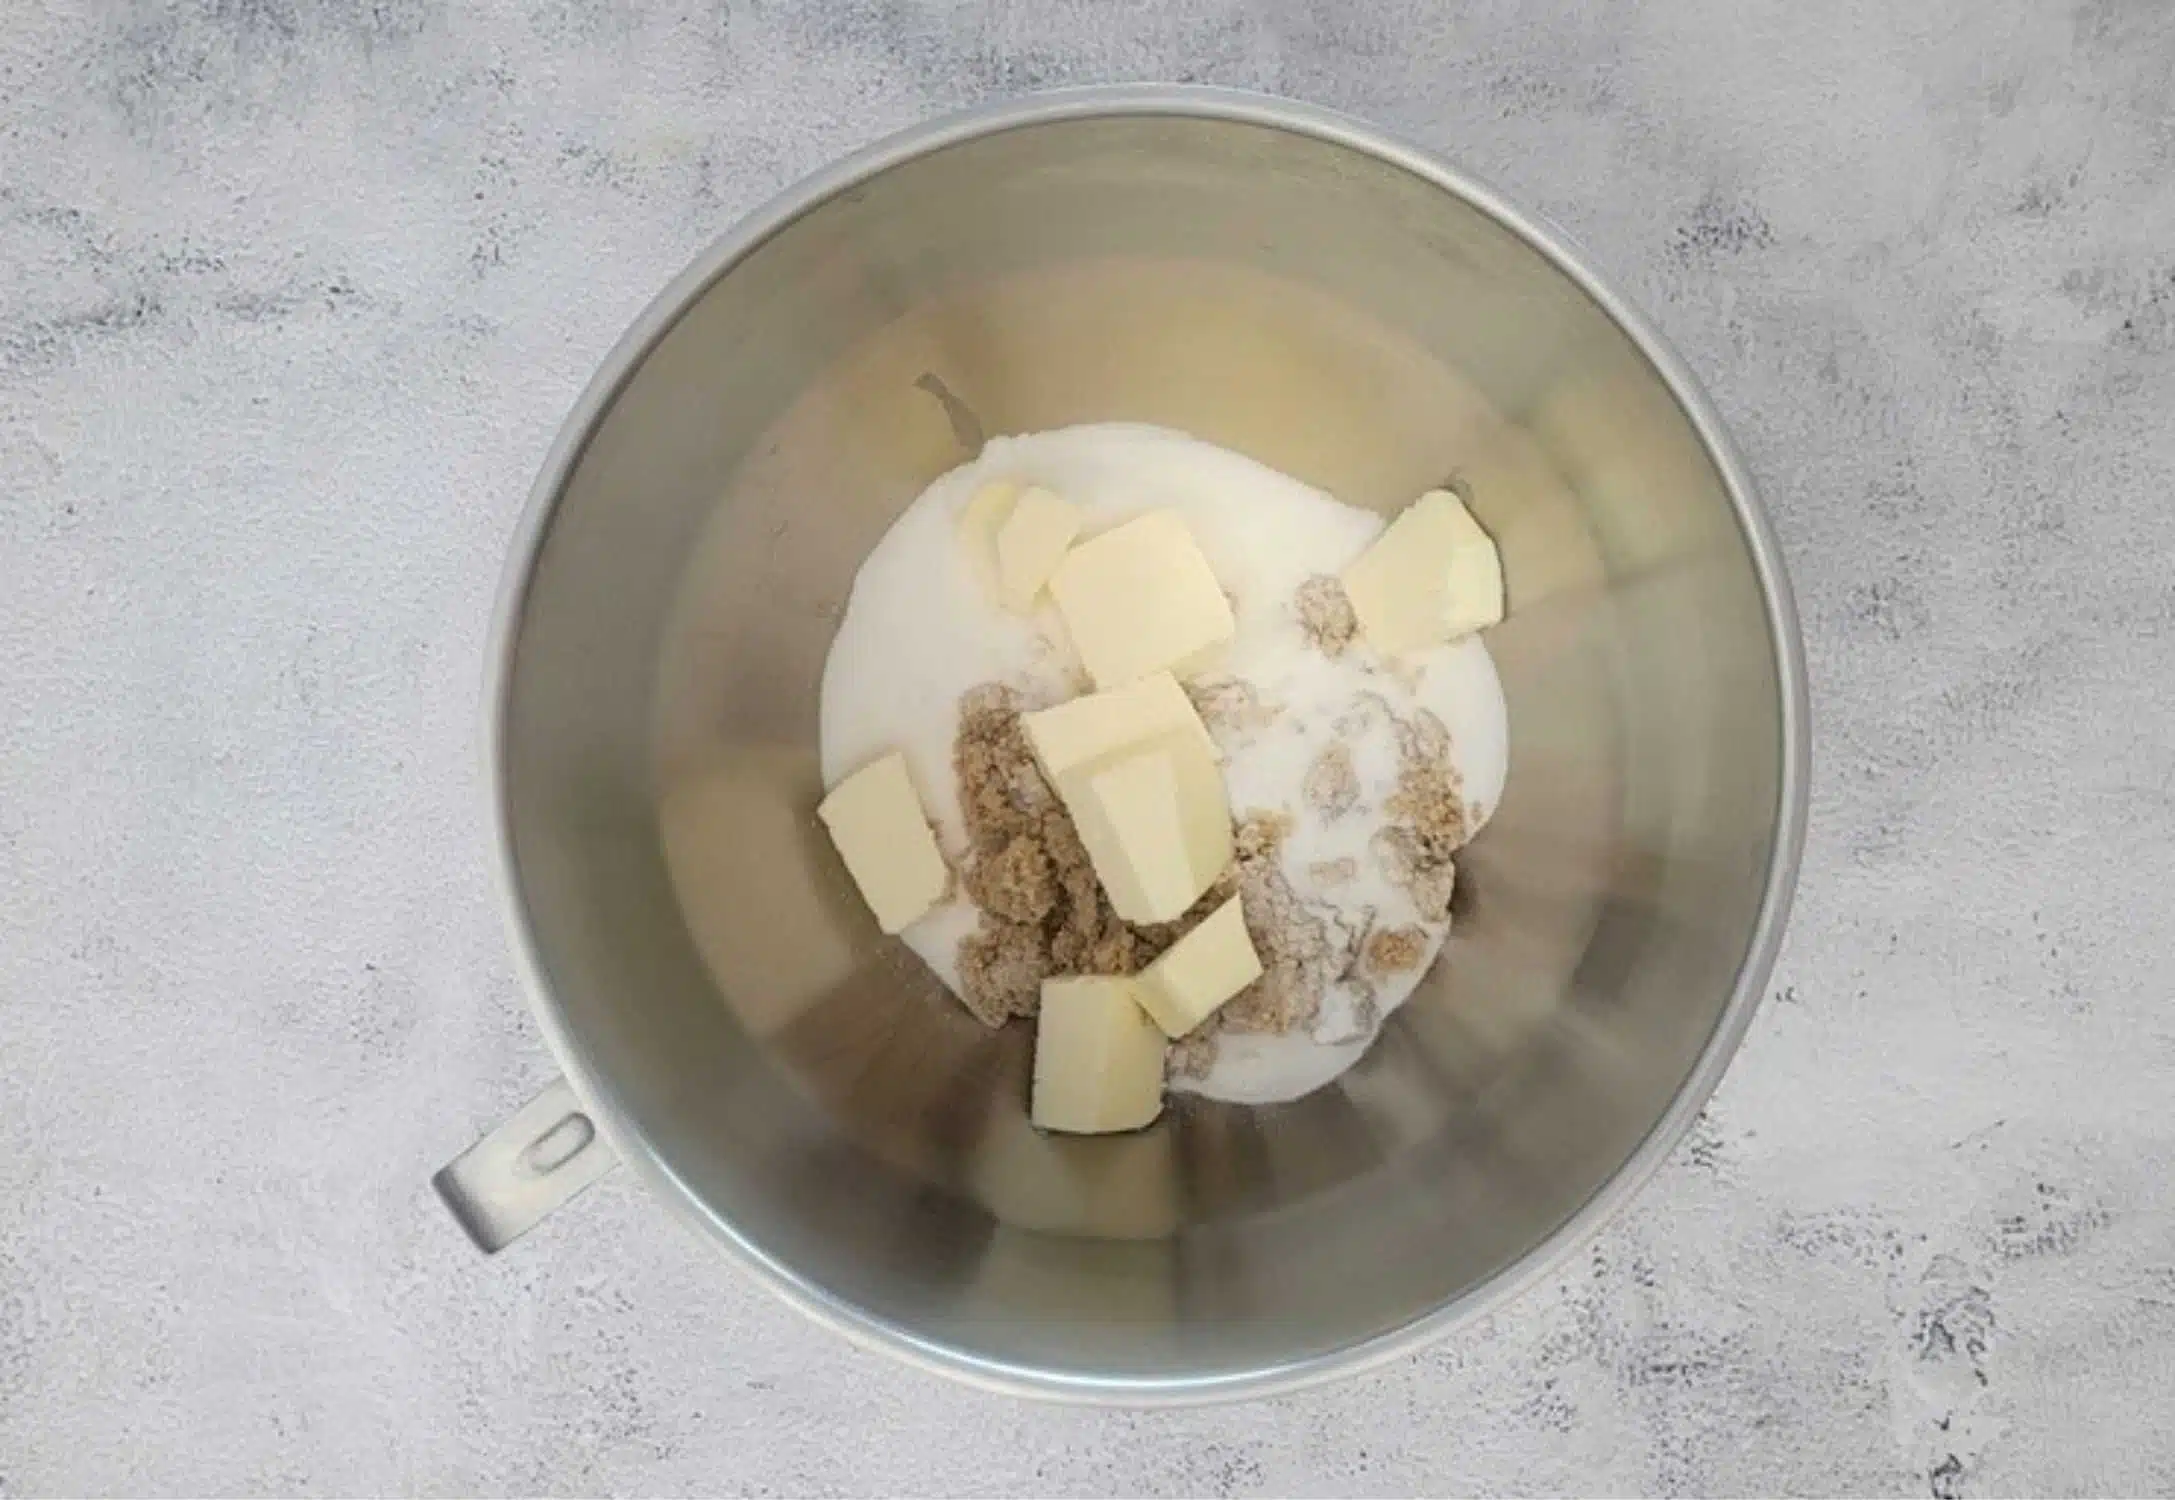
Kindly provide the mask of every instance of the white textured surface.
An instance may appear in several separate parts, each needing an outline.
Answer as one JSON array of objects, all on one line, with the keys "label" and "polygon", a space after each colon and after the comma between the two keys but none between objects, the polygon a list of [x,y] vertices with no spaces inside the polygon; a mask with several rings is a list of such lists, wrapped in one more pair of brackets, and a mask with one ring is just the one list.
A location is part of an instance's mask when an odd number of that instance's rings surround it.
[{"label": "white textured surface", "polygon": [[[2175,10],[2160,0],[1699,0],[1635,7],[1585,0],[736,5],[598,0],[6,0],[0,40],[0,1491],[653,1492],[2175,1491],[2175,917]],[[501,548],[534,467],[580,382],[647,295],[738,212],[837,151],[935,110],[1042,83],[1159,75],[1263,86],[1357,110],[1451,153],[1572,229],[1705,374],[1764,481],[1801,590],[1816,685],[1818,763],[1804,892],[1774,995],[1704,1124],[1627,1218],[1536,1293],[1420,1359],[1321,1393],[1239,1409],[1150,1416],[1043,1409],[968,1393],[843,1347],[727,1271],[614,1177],[497,1263],[475,1257],[427,1193],[427,1173],[548,1075],[490,910],[475,767],[479,648]]]}]

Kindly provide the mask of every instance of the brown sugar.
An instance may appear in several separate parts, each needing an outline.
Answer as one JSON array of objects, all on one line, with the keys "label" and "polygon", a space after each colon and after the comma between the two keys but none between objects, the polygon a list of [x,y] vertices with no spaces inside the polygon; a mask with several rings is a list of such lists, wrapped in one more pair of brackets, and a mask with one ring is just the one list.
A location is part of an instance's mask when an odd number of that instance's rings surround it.
[{"label": "brown sugar", "polygon": [[1302,796],[1310,808],[1325,818],[1334,819],[1350,811],[1359,802],[1360,786],[1351,746],[1342,740],[1333,741],[1319,753],[1306,772],[1302,784]]},{"label": "brown sugar", "polygon": [[1454,855],[1469,841],[1471,830],[1461,782],[1451,757],[1449,735],[1439,720],[1424,710],[1397,722],[1401,767],[1398,785],[1384,806],[1391,823],[1372,838],[1369,849],[1384,877],[1405,890],[1425,920],[1440,921],[1447,917],[1455,883]]},{"label": "brown sugar", "polygon": [[1236,858],[1242,862],[1270,858],[1276,855],[1295,826],[1295,821],[1290,814],[1279,811],[1255,811],[1248,812],[1238,823],[1233,834]]},{"label": "brown sugar", "polygon": [[1042,931],[1036,924],[1011,922],[985,915],[979,929],[960,942],[961,999],[970,1012],[986,1026],[998,1027],[1010,1017],[1034,1015],[1039,1003],[1041,982],[1049,970]]},{"label": "brown sugar", "polygon": [[1305,581],[1295,593],[1294,604],[1302,629],[1312,644],[1326,657],[1333,659],[1341,657],[1357,633],[1356,615],[1340,580],[1330,575],[1317,575]]},{"label": "brown sugar", "polygon": [[1262,703],[1257,689],[1251,683],[1235,678],[1213,678],[1185,683],[1184,690],[1205,724],[1212,729],[1241,733],[1262,728],[1274,722],[1280,710]]},{"label": "brown sugar", "polygon": [[1375,929],[1367,938],[1364,949],[1364,965],[1369,972],[1382,975],[1400,974],[1415,968],[1426,954],[1427,938],[1423,930],[1414,926]]},{"label": "brown sugar", "polygon": [[1335,975],[1338,954],[1329,925],[1296,895],[1272,851],[1262,856],[1238,861],[1235,880],[1248,933],[1262,965],[1263,975],[1222,1006],[1211,1019],[1216,1029],[1281,1033],[1314,1022],[1323,995]]},{"label": "brown sugar", "polygon": [[1437,716],[1425,708],[1419,708],[1410,717],[1394,719],[1401,760],[1408,766],[1439,766],[1451,764],[1452,747],[1448,730]]},{"label": "brown sugar", "polygon": [[1324,887],[1348,884],[1357,878],[1359,871],[1359,861],[1350,857],[1341,857],[1334,859],[1314,862],[1308,866],[1308,877],[1316,884]]},{"label": "brown sugar", "polygon": [[[1241,819],[1235,832],[1236,857],[1232,871],[1195,909],[1202,916],[1237,892],[1250,939],[1262,964],[1262,975],[1212,1014],[1200,1027],[1172,1044],[1166,1070],[1178,1077],[1204,1077],[1218,1053],[1217,1038],[1225,1031],[1280,1033],[1315,1024],[1323,996],[1343,963],[1344,951],[1331,924],[1300,898],[1284,875],[1277,855],[1294,822],[1289,814],[1252,812]],[[1172,939],[1194,920],[1173,924]]]},{"label": "brown sugar", "polygon": [[1212,1022],[1171,1043],[1166,1053],[1166,1073],[1168,1077],[1198,1079],[1208,1075],[1218,1053],[1217,1031]]},{"label": "brown sugar", "polygon": [[1398,823],[1411,829],[1422,840],[1432,857],[1447,858],[1468,842],[1466,810],[1457,773],[1448,763],[1408,764],[1401,773],[1398,785],[1386,803],[1386,810]]},{"label": "brown sugar", "polygon": [[1379,830],[1369,842],[1369,851],[1382,878],[1405,891],[1424,920],[1441,921],[1447,916],[1455,885],[1455,866],[1448,854],[1442,853],[1411,826],[1399,823]]},{"label": "brown sugar", "polygon": [[1069,817],[1036,766],[1020,723],[1018,695],[998,684],[985,684],[962,696],[952,758],[969,846],[962,882],[982,914],[979,929],[959,944],[962,996],[969,1010],[987,1025],[1036,1012],[1042,979],[1053,973],[1131,973],[1137,964],[1134,940],[1109,906]]},{"label": "brown sugar", "polygon": [[1055,907],[1059,894],[1057,873],[1045,842],[1024,834],[1014,836],[996,853],[979,857],[969,865],[964,881],[967,894],[983,911],[1000,918],[1021,923],[1039,922]]}]

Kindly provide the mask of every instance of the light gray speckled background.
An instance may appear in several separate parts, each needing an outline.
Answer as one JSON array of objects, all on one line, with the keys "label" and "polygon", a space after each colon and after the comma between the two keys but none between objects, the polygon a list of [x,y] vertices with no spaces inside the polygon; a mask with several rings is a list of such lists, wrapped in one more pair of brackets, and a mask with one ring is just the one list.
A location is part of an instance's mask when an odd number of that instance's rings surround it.
[{"label": "light gray speckled background", "polygon": [[[0,8],[0,1491],[1210,1492],[2175,1490],[2175,837],[2175,9],[2162,0],[1681,0],[1638,7],[1587,0],[732,5],[606,0],[7,0]],[[1818,700],[1814,828],[1794,931],[1770,1001],[1704,1125],[1627,1218],[1540,1291],[1421,1359],[1324,1392],[1240,1409],[1148,1416],[1044,1409],[959,1390],[844,1347],[736,1277],[615,1178],[496,1264],[475,1257],[426,1192],[429,1171],[548,1076],[491,910],[475,759],[479,655],[502,546],[548,438],[596,360],[648,295],[736,214],[839,151],[935,111],[1036,85],[1152,75],[1264,87],[1359,111],[1451,154],[1567,226],[1647,305],[1707,379],[1763,479],[1800,588]]]}]

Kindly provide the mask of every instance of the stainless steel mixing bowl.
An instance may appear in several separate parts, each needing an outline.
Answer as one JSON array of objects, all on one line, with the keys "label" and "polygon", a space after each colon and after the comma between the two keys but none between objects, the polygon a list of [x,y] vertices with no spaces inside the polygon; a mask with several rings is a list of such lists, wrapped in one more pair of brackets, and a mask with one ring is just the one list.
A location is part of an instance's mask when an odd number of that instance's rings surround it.
[{"label": "stainless steel mixing bowl", "polygon": [[[1752,1015],[1780,935],[1801,843],[1806,754],[1803,664],[1781,559],[1716,418],[1677,358],[1551,231],[1439,161],[1338,116],[1254,96],[1164,87],[1051,94],[942,121],[884,143],[822,174],[755,215],[666,289],[606,362],[551,453],[513,552],[497,638],[492,769],[506,908],[531,998],[568,1078],[440,1178],[478,1240],[493,1248],[619,1158],[688,1222],[808,1313],[865,1342],[983,1384],[1090,1400],[1178,1402],[1274,1391],[1394,1356],[1503,1297],[1596,1228],[1662,1160],[1708,1097]],[[1428,982],[1347,1078],[1295,1104],[1255,1109],[1180,1100],[1149,1132],[1107,1140],[1039,1137],[1023,1120],[1029,1037],[980,1029],[865,914],[815,822],[818,678],[859,560],[905,503],[989,435],[1118,418],[1176,426],[1383,511],[1450,481],[1501,543],[1511,615],[1488,636],[1510,703],[1511,779],[1495,818],[1462,860],[1455,935]]]}]

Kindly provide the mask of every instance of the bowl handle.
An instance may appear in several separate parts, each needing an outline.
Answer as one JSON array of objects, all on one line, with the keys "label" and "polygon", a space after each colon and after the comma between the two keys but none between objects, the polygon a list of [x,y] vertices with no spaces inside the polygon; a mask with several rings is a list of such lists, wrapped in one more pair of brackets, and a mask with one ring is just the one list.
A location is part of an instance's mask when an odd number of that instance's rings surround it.
[{"label": "bowl handle", "polygon": [[617,1159],[571,1086],[560,1077],[432,1178],[433,1185],[458,1223],[483,1253],[493,1255],[617,1165]]}]

